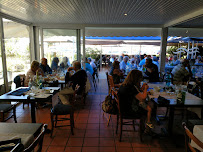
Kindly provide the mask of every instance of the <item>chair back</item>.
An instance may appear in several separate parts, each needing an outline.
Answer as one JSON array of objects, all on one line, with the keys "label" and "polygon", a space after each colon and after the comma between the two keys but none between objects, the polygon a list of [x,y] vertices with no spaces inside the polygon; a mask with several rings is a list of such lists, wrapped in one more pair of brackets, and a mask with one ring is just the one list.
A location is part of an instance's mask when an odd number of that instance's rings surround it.
[{"label": "chair back", "polygon": [[30,146],[23,151],[26,152],[30,152],[34,150],[37,145],[39,145],[37,151],[37,152],[41,152],[42,148],[43,140],[45,132],[47,128],[47,126],[48,125],[44,124],[41,132],[40,133]]},{"label": "chair back", "polygon": [[195,147],[194,149],[191,145],[191,140],[193,140],[197,145],[203,149],[203,144],[199,139],[195,137],[192,133],[187,127],[184,121],[182,124],[185,131],[185,146],[186,152],[190,151],[195,152],[196,152]]},{"label": "chair back", "polygon": [[115,87],[114,81],[113,80],[113,76],[109,75],[108,76],[110,88],[110,90],[114,89]]},{"label": "chair back", "polygon": [[14,79],[14,83],[16,84],[16,88],[21,87],[25,86],[24,85],[25,75],[23,74],[19,75],[17,75]]},{"label": "chair back", "polygon": [[110,88],[109,77],[108,72],[106,72],[107,81],[108,87],[109,92],[110,92]]},{"label": "chair back", "polygon": [[115,101],[116,101],[119,114],[121,116],[120,104],[118,94],[118,92],[113,88],[111,92],[112,93],[112,97],[114,97]]}]

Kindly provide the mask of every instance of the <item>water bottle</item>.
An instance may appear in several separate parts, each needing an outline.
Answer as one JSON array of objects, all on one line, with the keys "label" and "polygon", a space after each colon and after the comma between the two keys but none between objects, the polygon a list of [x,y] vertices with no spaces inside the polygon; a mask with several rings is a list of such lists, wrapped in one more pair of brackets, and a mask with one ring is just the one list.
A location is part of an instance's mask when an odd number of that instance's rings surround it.
[{"label": "water bottle", "polygon": [[30,76],[29,77],[29,81],[28,86],[31,90],[32,84],[32,80]]},{"label": "water bottle", "polygon": [[166,76],[166,83],[167,87],[169,87],[171,83],[170,79],[170,75],[168,73]]}]

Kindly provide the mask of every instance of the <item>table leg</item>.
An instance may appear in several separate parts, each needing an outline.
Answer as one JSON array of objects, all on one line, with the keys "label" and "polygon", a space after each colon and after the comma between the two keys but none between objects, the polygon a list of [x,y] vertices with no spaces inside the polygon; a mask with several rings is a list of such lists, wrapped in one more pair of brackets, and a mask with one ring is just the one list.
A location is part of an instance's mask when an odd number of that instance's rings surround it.
[{"label": "table leg", "polygon": [[31,117],[32,123],[36,123],[35,109],[35,102],[31,102]]},{"label": "table leg", "polygon": [[169,135],[172,135],[173,128],[174,114],[174,107],[170,107],[169,120],[168,125],[168,129]]}]

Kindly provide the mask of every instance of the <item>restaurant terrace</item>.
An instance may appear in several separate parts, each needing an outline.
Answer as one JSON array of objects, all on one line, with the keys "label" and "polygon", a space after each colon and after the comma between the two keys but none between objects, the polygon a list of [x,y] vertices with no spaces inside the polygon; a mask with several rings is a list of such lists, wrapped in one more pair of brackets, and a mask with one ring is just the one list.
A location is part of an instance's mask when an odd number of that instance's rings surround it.
[{"label": "restaurant terrace", "polygon": [[196,150],[203,151],[203,31],[203,0],[197,0],[78,0],[0,0],[0,39],[1,43],[0,60],[0,151],[27,152],[33,151],[56,152],[128,152],[149,152],[192,151]]}]

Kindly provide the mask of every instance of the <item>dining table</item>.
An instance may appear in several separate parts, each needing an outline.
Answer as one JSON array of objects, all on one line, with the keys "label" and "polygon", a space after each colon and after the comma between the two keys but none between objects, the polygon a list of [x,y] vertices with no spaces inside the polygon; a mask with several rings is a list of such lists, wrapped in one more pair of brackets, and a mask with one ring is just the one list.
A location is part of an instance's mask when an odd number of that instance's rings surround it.
[{"label": "dining table", "polygon": [[[18,140],[23,144],[24,148],[26,148],[33,142],[35,137],[39,134],[41,129],[43,125],[42,123],[9,123],[1,122],[0,125],[0,143],[6,142],[4,143],[6,143],[10,141],[12,144],[12,141]],[[1,149],[6,147],[6,146],[12,146],[10,145],[5,145],[3,148],[3,145],[0,145],[0,152],[1,150]],[[8,148],[10,147],[7,147]]]},{"label": "dining table", "polygon": [[[202,99],[191,94],[187,92],[186,93],[185,100],[184,104],[181,104],[177,103],[177,98],[175,92],[163,91],[162,91],[156,88],[161,88],[159,89],[166,87],[166,86],[165,82],[155,82],[153,83],[148,83],[149,87],[149,90],[153,90],[151,95],[149,95],[149,98],[154,102],[157,107],[167,107],[171,110],[169,110],[169,115],[168,132],[171,136],[172,134],[173,124],[174,118],[174,114],[175,108],[194,108],[203,108],[203,101]],[[169,102],[169,104],[160,104],[158,101],[158,97],[160,96],[168,100]],[[201,111],[200,111],[196,114],[199,115],[201,118]]]},{"label": "dining table", "polygon": [[52,96],[60,90],[60,87],[43,87],[42,89],[30,90],[29,87],[20,87],[16,89],[4,94],[0,96],[0,103],[3,102],[7,101],[10,102],[12,101],[23,102],[25,101],[31,104],[31,119],[32,123],[36,123],[36,118],[35,111],[36,107],[35,103],[38,102],[38,103],[43,102],[45,102],[49,100],[52,100]]}]

